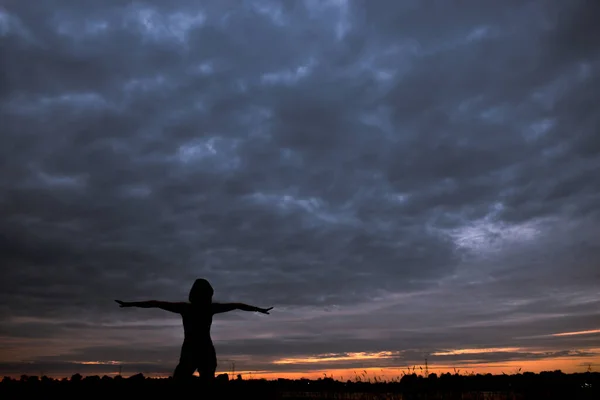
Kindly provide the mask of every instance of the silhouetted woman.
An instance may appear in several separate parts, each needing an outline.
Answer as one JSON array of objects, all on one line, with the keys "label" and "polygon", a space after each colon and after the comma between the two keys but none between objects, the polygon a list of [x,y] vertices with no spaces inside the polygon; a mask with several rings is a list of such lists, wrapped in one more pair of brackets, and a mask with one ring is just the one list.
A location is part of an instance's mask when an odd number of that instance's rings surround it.
[{"label": "silhouetted woman", "polygon": [[181,351],[180,360],[174,372],[173,378],[180,380],[192,377],[193,373],[197,369],[202,380],[209,381],[214,378],[217,364],[216,354],[210,333],[213,315],[238,309],[245,311],[260,312],[268,315],[272,307],[264,309],[240,303],[231,303],[221,304],[212,302],[214,290],[208,281],[204,279],[196,279],[189,293],[189,302],[167,302],[154,300],[139,302],[126,302],[114,300],[122,307],[158,308],[182,315],[184,331],[184,340]]}]

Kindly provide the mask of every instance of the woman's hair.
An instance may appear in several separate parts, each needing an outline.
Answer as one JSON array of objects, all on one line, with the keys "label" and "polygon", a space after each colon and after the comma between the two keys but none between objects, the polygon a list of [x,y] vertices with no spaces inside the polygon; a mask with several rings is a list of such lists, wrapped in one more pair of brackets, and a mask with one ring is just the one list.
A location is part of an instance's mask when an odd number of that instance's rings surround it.
[{"label": "woman's hair", "polygon": [[212,287],[209,282],[205,279],[196,279],[190,291],[189,296],[189,301],[192,303],[197,302],[208,301],[212,300],[212,298],[214,291]]}]

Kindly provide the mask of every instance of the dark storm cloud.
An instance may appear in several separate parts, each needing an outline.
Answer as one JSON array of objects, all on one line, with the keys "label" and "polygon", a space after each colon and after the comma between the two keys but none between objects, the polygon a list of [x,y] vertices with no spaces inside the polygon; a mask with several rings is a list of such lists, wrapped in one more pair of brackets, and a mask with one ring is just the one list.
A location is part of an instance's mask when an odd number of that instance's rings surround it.
[{"label": "dark storm cloud", "polygon": [[[126,312],[112,305],[112,298],[183,300],[194,277],[205,276],[215,284],[216,298],[277,306],[268,320],[249,315],[227,315],[215,323],[214,334],[223,357],[253,357],[247,365],[264,366],[277,359],[327,353],[412,350],[419,354],[453,348],[546,346],[548,356],[593,347],[588,337],[522,339],[526,337],[600,328],[597,266],[600,250],[597,245],[600,191],[595,174],[600,166],[596,91],[600,87],[597,6],[593,1],[472,3],[457,7],[441,4],[431,8],[419,2],[217,2],[201,6],[194,2],[114,2],[107,4],[53,1],[34,8],[12,1],[0,9],[0,32],[2,36],[0,170],[0,221],[2,357],[7,362],[48,358],[50,341],[86,337],[52,353],[55,362],[87,361],[154,362],[126,351],[133,337],[146,336],[136,344],[142,353],[182,339],[176,319],[154,311]],[[156,361],[172,365],[178,350],[169,347],[172,356]],[[30,350],[15,356],[26,340],[31,340]],[[493,360],[509,360],[514,356],[501,353]]]}]

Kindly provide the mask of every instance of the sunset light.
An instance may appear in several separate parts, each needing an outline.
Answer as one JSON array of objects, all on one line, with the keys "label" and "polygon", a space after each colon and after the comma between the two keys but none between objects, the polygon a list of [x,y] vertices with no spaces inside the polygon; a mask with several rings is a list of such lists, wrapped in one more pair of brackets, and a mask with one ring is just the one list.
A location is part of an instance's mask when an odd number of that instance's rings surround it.
[{"label": "sunset light", "polygon": [[596,334],[600,334],[600,329],[596,329],[592,330],[589,330],[572,332],[558,333],[550,335],[550,336],[559,337],[568,336],[585,335]]},{"label": "sunset light", "polygon": [[273,364],[300,364],[325,363],[335,361],[350,361],[373,360],[389,358],[398,353],[390,352],[383,352],[373,353],[359,352],[357,353],[347,353],[344,355],[325,355],[317,357],[297,358],[287,358],[274,361]]},{"label": "sunset light", "polygon": [[435,352],[430,355],[437,356],[443,356],[461,354],[480,354],[491,353],[514,352],[518,352],[522,350],[521,348],[483,348],[479,349],[459,349],[442,352]]}]

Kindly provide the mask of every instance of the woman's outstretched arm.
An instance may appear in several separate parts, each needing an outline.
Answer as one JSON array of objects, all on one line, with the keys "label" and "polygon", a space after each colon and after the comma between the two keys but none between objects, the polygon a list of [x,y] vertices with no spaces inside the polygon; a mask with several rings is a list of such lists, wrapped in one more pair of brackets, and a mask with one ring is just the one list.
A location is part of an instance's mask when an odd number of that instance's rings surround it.
[{"label": "woman's outstretched arm", "polygon": [[269,314],[269,311],[274,307],[265,308],[261,308],[249,305],[242,303],[212,303],[213,314],[227,312],[235,310],[239,310],[251,312],[260,312],[265,314]]},{"label": "woman's outstretched arm", "polygon": [[122,307],[128,307],[151,308],[159,308],[170,312],[182,314],[184,310],[187,303],[158,301],[154,300],[137,302],[125,302],[118,300],[114,300]]}]

